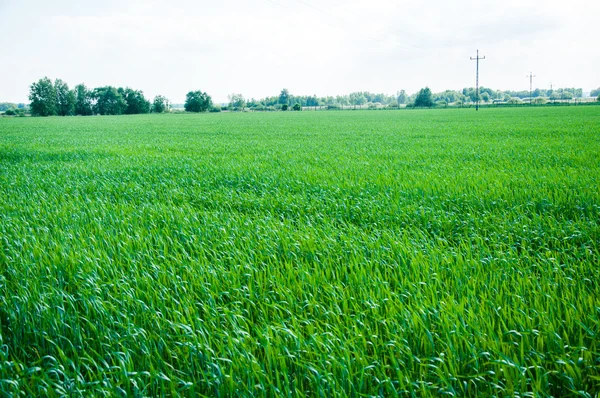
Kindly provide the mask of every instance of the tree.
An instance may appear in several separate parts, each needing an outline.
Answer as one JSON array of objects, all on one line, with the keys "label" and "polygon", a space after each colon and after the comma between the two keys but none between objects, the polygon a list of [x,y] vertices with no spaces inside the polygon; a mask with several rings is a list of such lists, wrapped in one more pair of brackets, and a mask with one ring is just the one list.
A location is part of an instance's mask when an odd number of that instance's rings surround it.
[{"label": "tree", "polygon": [[289,105],[290,95],[288,90],[287,89],[283,89],[280,94],[279,96],[278,103],[282,105]]},{"label": "tree", "polygon": [[186,96],[186,101],[184,107],[187,112],[203,112],[207,111],[211,108],[212,104],[212,99],[208,94],[198,90],[189,92]]},{"label": "tree", "polygon": [[300,111],[302,110],[302,106],[298,103],[297,103],[293,106],[293,110],[296,111]]},{"label": "tree", "polygon": [[421,89],[417,95],[415,99],[414,106],[417,107],[431,107],[433,106],[433,102],[431,90],[427,87],[426,87],[422,89]]},{"label": "tree", "polygon": [[92,92],[83,84],[79,84],[74,88],[75,94],[75,114],[77,115],[88,116],[93,114],[92,99]]},{"label": "tree", "polygon": [[481,94],[481,98],[484,102],[488,102],[490,98],[489,94],[486,92],[485,92]]},{"label": "tree", "polygon": [[599,88],[592,90],[591,89],[590,96],[593,97],[600,96],[600,86]]},{"label": "tree", "polygon": [[128,87],[124,89],[120,88],[119,87],[118,91],[125,101],[126,105],[124,112],[126,114],[144,114],[150,112],[150,103],[144,96],[142,91],[132,89]]},{"label": "tree", "polygon": [[152,106],[152,112],[157,113],[161,113],[168,112],[169,110],[170,104],[167,98],[163,96],[159,95],[154,98],[154,100]]},{"label": "tree", "polygon": [[573,98],[573,94],[569,91],[563,91],[561,94],[561,99],[566,100],[571,100]]},{"label": "tree", "polygon": [[56,115],[62,116],[73,115],[76,100],[74,92],[70,90],[66,82],[65,82],[60,79],[56,79],[54,83],[54,87],[56,94]]},{"label": "tree", "polygon": [[233,93],[228,96],[229,102],[230,107],[236,110],[243,110],[246,104],[246,102],[242,94],[237,94]]},{"label": "tree", "polygon": [[597,98],[597,101],[600,102],[600,93]]},{"label": "tree", "polygon": [[127,104],[116,88],[111,86],[105,86],[107,87],[95,88],[93,92],[93,97],[96,102],[94,108],[95,113],[102,115],[122,115],[127,107]]},{"label": "tree", "polygon": [[406,90],[400,90],[397,94],[397,100],[398,104],[406,104],[407,100],[407,95],[405,91]]},{"label": "tree", "polygon": [[54,115],[56,111],[56,92],[52,82],[49,78],[45,77],[30,85],[30,90],[29,99],[31,102],[30,106],[32,115],[39,116],[45,116],[43,117]]},{"label": "tree", "polygon": [[289,107],[288,104],[284,104],[281,106],[281,110],[283,111],[287,111]]},{"label": "tree", "polygon": [[511,97],[511,98],[508,102],[515,105],[522,104],[523,101],[518,97]]}]

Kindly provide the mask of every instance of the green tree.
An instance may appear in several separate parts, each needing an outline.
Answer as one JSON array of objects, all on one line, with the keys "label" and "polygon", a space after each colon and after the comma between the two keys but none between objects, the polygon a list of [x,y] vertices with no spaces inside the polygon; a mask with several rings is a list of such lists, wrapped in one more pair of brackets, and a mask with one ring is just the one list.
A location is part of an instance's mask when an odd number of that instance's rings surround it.
[{"label": "green tree", "polygon": [[290,91],[286,89],[282,89],[278,99],[278,103],[282,105],[289,105],[290,96],[289,92]]},{"label": "green tree", "polygon": [[152,106],[152,112],[157,113],[161,113],[168,112],[170,104],[167,98],[163,96],[159,95],[154,98],[154,100]]},{"label": "green tree", "polygon": [[18,105],[13,103],[3,102],[4,103],[0,103],[0,112],[2,112],[10,109],[14,109],[21,108],[20,104]]},{"label": "green tree", "polygon": [[405,90],[400,90],[397,94],[397,100],[398,104],[406,104],[408,99]]},{"label": "green tree", "polygon": [[70,90],[67,83],[60,79],[56,79],[54,83],[54,87],[56,94],[56,114],[60,116],[64,116],[73,115],[74,112],[76,99],[75,92]]},{"label": "green tree", "polygon": [[56,111],[56,92],[52,82],[49,78],[45,77],[34,83],[30,86],[29,100],[31,101],[30,107],[32,115],[37,116],[48,116],[55,115]]},{"label": "green tree", "polygon": [[432,94],[431,90],[427,87],[421,89],[417,95],[415,99],[414,106],[417,107],[432,107],[433,105],[433,101]]},{"label": "green tree", "polygon": [[93,114],[92,97],[93,93],[83,84],[79,84],[74,88],[75,94],[75,115],[88,116]]},{"label": "green tree", "polygon": [[563,91],[561,94],[561,99],[566,100],[571,100],[573,97],[573,93],[569,91]]},{"label": "green tree", "polygon": [[600,96],[600,86],[599,88],[592,90],[591,89],[590,96],[593,97]]},{"label": "green tree", "polygon": [[354,109],[356,109],[356,106],[360,106],[364,105],[368,101],[366,96],[361,92],[354,92],[349,95],[349,99],[351,104],[354,105]]},{"label": "green tree", "polygon": [[94,108],[95,113],[102,115],[120,115],[124,113],[127,107],[127,104],[122,96],[115,87],[109,86],[104,87],[95,88],[93,92],[93,98],[96,102]]},{"label": "green tree", "polygon": [[198,90],[189,92],[186,96],[186,101],[184,107],[187,112],[204,112],[209,110],[212,106],[212,99],[208,94]]},{"label": "green tree", "polygon": [[297,103],[293,106],[293,110],[296,111],[300,111],[302,110],[302,106],[298,103]]},{"label": "green tree", "polygon": [[124,89],[120,88],[119,87],[118,91],[125,101],[126,105],[124,112],[126,114],[144,114],[150,112],[150,103],[145,97],[142,91],[132,89],[128,87]]},{"label": "green tree", "polygon": [[232,108],[236,110],[243,110],[246,104],[246,101],[242,94],[237,94],[233,93],[228,96],[229,101],[229,106]]}]

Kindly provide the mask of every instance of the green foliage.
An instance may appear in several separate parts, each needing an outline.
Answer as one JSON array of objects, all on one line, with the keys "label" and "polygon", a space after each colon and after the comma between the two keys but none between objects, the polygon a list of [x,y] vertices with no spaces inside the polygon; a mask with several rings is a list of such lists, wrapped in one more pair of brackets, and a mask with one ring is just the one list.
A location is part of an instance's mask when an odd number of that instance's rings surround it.
[{"label": "green foliage", "polygon": [[170,105],[169,101],[166,97],[159,95],[154,98],[154,100],[152,106],[152,112],[157,113],[161,113],[168,112],[169,110]]},{"label": "green foliage", "polygon": [[287,89],[282,89],[282,90],[278,98],[278,104],[283,105],[288,105],[290,101],[290,97],[289,90]]},{"label": "green foliage", "polygon": [[93,93],[83,84],[79,84],[74,88],[75,94],[75,109],[74,111],[76,115],[84,116],[88,116],[93,114],[93,107],[92,103],[93,99]]},{"label": "green foliage", "polygon": [[408,100],[408,97],[405,90],[400,90],[397,94],[397,100],[398,104],[406,104]]},{"label": "green foliage", "polygon": [[213,105],[213,106],[210,110],[211,113],[218,113],[222,111],[222,110],[221,106],[217,104],[218,105]]},{"label": "green foliage", "polygon": [[120,88],[117,90],[124,100],[126,105],[124,111],[125,114],[142,114],[149,113],[151,108],[151,104],[145,97],[142,91],[138,90],[134,90],[128,87],[124,89]]},{"label": "green foliage", "polygon": [[302,110],[302,106],[298,103],[297,103],[293,106],[293,110],[296,111],[300,111]]},{"label": "green foliage", "polygon": [[212,108],[212,99],[208,94],[201,91],[190,91],[186,96],[186,101],[184,107],[187,112],[205,112]]},{"label": "green foliage", "polygon": [[568,91],[562,91],[564,92],[560,93],[560,98],[563,100],[569,100],[573,99],[573,93]]},{"label": "green foliage", "polygon": [[287,111],[289,107],[287,104],[283,104],[282,106],[281,104],[281,110],[283,111]]},{"label": "green foliage", "polygon": [[242,94],[230,94],[228,97],[230,102],[229,103],[229,107],[233,110],[243,110],[246,104],[246,102]]},{"label": "green foliage", "polygon": [[600,260],[599,120],[597,107],[534,108],[405,112],[334,112],[190,114],[92,118],[0,119],[0,396],[366,396],[593,396],[599,390]]},{"label": "green foliage", "polygon": [[56,79],[54,83],[54,89],[56,93],[56,114],[59,116],[68,116],[73,115],[75,108],[76,99],[75,92],[71,91],[66,83],[60,79]]},{"label": "green foliage", "polygon": [[593,97],[600,96],[600,86],[599,88],[592,90],[591,89],[590,96]]},{"label": "green foliage", "polygon": [[8,116],[12,116],[16,115],[16,111],[13,109],[7,109],[4,113],[4,115]]},{"label": "green foliage", "polygon": [[4,102],[0,102],[0,112],[2,112],[11,109],[15,109],[19,106],[17,104],[13,103]]},{"label": "green foliage", "polygon": [[30,106],[32,115],[37,116],[51,116],[56,114],[56,91],[52,82],[49,78],[45,77],[34,83],[30,87],[29,101],[31,101]]},{"label": "green foliage", "polygon": [[415,107],[432,107],[433,105],[433,99],[431,90],[430,90],[427,86],[419,91],[415,99],[414,104]]},{"label": "green foliage", "polygon": [[509,103],[514,105],[523,103],[523,102],[520,98],[516,97],[511,97],[508,102]]},{"label": "green foliage", "polygon": [[127,108],[127,103],[119,91],[115,87],[109,86],[105,86],[107,87],[95,88],[91,97],[95,100],[94,113],[102,115],[120,115],[124,113]]}]

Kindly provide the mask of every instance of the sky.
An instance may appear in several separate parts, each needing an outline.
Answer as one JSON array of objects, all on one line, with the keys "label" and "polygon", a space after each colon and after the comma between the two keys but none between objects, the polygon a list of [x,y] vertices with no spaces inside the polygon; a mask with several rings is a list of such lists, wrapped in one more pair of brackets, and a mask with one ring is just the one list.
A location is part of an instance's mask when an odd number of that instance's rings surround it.
[{"label": "sky", "polygon": [[283,87],[296,95],[336,95],[359,91],[393,94],[402,89],[411,94],[428,85],[434,92],[475,86],[476,51],[486,58],[480,62],[480,85],[494,89],[529,90],[529,72],[534,73],[534,88],[576,87],[589,91],[600,86],[600,52],[597,41],[597,18],[600,13],[600,2],[596,0],[466,0],[421,2],[412,0],[227,0],[222,1],[180,0],[175,2],[127,0],[80,1],[0,0],[0,101],[26,102],[30,84],[45,76],[63,79],[72,87],[81,82],[92,88],[109,85],[141,89],[149,99],[162,94],[173,103],[183,103],[187,91],[204,90],[217,102],[226,102],[228,94],[241,92],[247,99],[278,95]]}]

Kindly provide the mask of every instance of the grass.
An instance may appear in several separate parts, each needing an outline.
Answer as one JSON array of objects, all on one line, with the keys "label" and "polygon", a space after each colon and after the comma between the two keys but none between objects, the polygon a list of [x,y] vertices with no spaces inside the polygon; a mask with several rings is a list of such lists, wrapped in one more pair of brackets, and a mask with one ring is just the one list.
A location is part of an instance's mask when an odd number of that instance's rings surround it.
[{"label": "grass", "polygon": [[368,112],[335,112],[0,119],[0,395],[48,395],[373,396],[401,394],[423,396],[596,396],[600,390],[600,112],[594,107],[555,108]]}]

